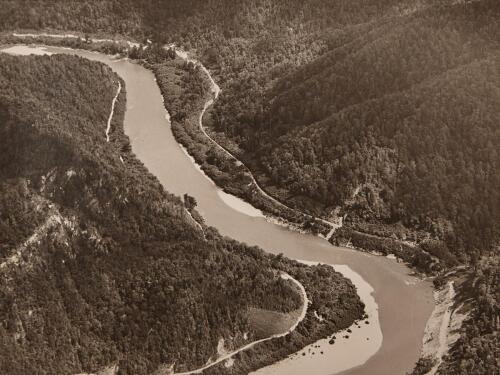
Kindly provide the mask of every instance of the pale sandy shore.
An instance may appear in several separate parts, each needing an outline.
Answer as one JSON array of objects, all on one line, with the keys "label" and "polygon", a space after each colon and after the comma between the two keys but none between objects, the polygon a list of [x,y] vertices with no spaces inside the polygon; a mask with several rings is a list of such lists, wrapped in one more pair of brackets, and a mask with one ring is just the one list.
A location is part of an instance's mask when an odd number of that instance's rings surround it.
[{"label": "pale sandy shore", "polygon": [[[369,318],[349,327],[350,333],[346,330],[334,333],[336,339],[333,345],[329,344],[329,339],[323,339],[305,347],[293,355],[281,361],[251,373],[251,375],[315,375],[334,374],[363,364],[380,349],[383,339],[378,312],[378,306],[372,294],[374,290],[361,276],[346,265],[332,265],[334,269],[350,280],[356,287],[361,300],[365,303],[365,311]],[[319,264],[316,262],[302,262],[309,265]],[[364,323],[367,319],[369,324]]]},{"label": "pale sandy shore", "polygon": [[427,323],[423,339],[423,344],[421,358],[430,358],[434,359],[434,365],[426,375],[435,375],[439,367],[442,362],[442,358],[447,354],[451,347],[459,338],[459,331],[463,322],[469,315],[461,311],[462,305],[454,309],[453,307],[455,300],[455,289],[453,281],[449,281],[442,289],[434,292],[435,306],[432,314]]}]

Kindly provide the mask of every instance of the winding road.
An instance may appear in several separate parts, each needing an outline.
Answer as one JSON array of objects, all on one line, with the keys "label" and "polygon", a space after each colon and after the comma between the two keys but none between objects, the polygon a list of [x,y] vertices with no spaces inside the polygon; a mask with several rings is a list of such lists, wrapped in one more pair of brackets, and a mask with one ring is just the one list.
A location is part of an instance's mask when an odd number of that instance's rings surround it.
[{"label": "winding road", "polygon": [[313,219],[318,220],[327,225],[331,228],[327,235],[323,237],[327,240],[330,239],[336,230],[342,226],[342,217],[337,218],[337,223],[332,222],[322,218],[318,218],[311,215],[288,206],[278,200],[270,195],[261,187],[248,167],[228,150],[208,134],[203,125],[203,118],[207,110],[217,99],[221,91],[220,87],[217,84],[206,67],[202,63],[195,59],[190,58],[187,52],[177,48],[175,45],[171,44],[164,47],[166,48],[174,48],[177,56],[185,61],[193,64],[201,68],[206,75],[211,85],[211,90],[213,94],[213,98],[209,99],[205,104],[199,116],[199,127],[204,136],[210,140],[213,144],[235,162],[236,165],[240,165],[244,167],[253,184],[262,196],[271,201],[278,206],[287,210],[290,210],[309,219]]},{"label": "winding road", "polygon": [[[331,229],[326,236],[319,235],[327,240],[331,238],[335,231],[342,226],[342,217],[338,217],[336,222],[329,221],[323,218],[319,218],[293,208],[286,205],[267,193],[259,184],[249,168],[240,160],[231,153],[231,152],[221,145],[207,133],[203,125],[203,118],[207,110],[217,99],[221,91],[220,87],[216,83],[209,71],[200,61],[189,57],[188,53],[176,47],[175,44],[170,44],[163,47],[167,49],[174,48],[176,55],[180,58],[201,68],[206,75],[211,85],[211,90],[213,94],[213,98],[209,99],[205,104],[203,109],[200,114],[199,119],[199,127],[203,134],[218,148],[237,164],[243,166],[255,187],[261,195],[283,209],[292,211],[309,219],[318,220],[324,224],[328,225]],[[37,34],[29,33],[12,33],[12,37],[25,38],[46,37],[60,39],[66,38],[77,39],[82,37],[74,34],[59,34],[41,33]],[[113,44],[117,40],[107,39],[90,38],[89,40],[95,43],[109,42]],[[131,47],[138,47],[139,43],[123,40]],[[109,135],[110,119],[106,133],[107,141],[109,142]],[[118,91],[116,98],[120,95]],[[119,90],[122,88],[120,84]]]},{"label": "winding road", "polygon": [[302,308],[301,313],[294,325],[289,328],[286,332],[279,334],[272,335],[272,336],[254,341],[234,351],[221,356],[214,361],[200,368],[193,370],[185,372],[175,373],[174,371],[173,375],[184,375],[199,374],[208,369],[229,359],[239,353],[249,349],[260,343],[262,343],[274,339],[286,336],[294,331],[302,320],[304,319],[307,313],[308,307],[310,302],[307,295],[306,291],[303,285],[297,280],[285,272],[280,275],[283,279],[291,281],[297,285],[301,293],[303,300],[303,304]]},{"label": "winding road", "polygon": [[[334,246],[319,237],[288,230],[270,220],[245,214],[228,206],[220,197],[220,190],[200,172],[192,160],[186,156],[173,136],[170,125],[165,116],[165,103],[151,71],[129,61],[91,52],[52,47],[25,47],[20,49],[23,54],[36,53],[74,53],[86,58],[107,63],[125,81],[127,89],[127,108],[124,121],[125,134],[129,137],[134,153],[171,193],[181,196],[186,193],[196,198],[198,202],[197,210],[202,214],[207,224],[217,228],[221,234],[249,244],[258,246],[273,254],[283,253],[289,258],[329,264],[344,265],[360,275],[371,286],[375,305],[379,315],[370,315],[370,324],[365,327],[376,328],[376,332],[366,332],[363,327],[352,332],[360,332],[358,340],[352,336],[344,342],[338,339],[336,345],[325,344],[325,356],[299,356],[286,360],[290,365],[286,366],[276,363],[270,373],[274,375],[324,375],[328,374],[357,375],[399,375],[408,371],[419,357],[424,328],[434,306],[431,284],[425,281],[416,280],[405,265],[388,259]],[[205,111],[213,102],[206,105]]]}]

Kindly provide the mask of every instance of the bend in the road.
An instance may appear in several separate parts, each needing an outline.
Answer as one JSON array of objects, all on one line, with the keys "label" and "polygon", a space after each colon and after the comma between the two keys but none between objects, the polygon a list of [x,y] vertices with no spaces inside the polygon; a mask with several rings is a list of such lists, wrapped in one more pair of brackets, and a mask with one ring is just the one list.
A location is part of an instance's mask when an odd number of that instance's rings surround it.
[{"label": "bend in the road", "polygon": [[252,182],[259,192],[260,194],[280,207],[294,212],[304,216],[310,219],[319,219],[324,224],[329,225],[331,229],[324,238],[328,241],[332,236],[336,230],[342,226],[342,219],[339,217],[337,223],[332,222],[322,218],[316,218],[311,215],[286,205],[267,193],[258,183],[250,169],[239,159],[207,133],[203,125],[203,118],[209,107],[213,105],[214,101],[219,97],[221,90],[211,75],[209,71],[202,63],[195,59],[190,58],[186,52],[175,47],[175,45],[169,45],[164,48],[174,48],[177,56],[187,62],[192,63],[201,68],[206,75],[211,84],[211,90],[214,96],[205,103],[204,107],[199,116],[199,127],[202,133],[218,148],[237,164],[243,166],[247,172]]},{"label": "bend in the road", "polygon": [[250,343],[232,352],[226,354],[218,358],[214,361],[200,368],[186,372],[176,373],[172,375],[184,375],[199,374],[206,370],[231,358],[237,354],[241,352],[249,349],[260,343],[262,343],[274,339],[286,336],[293,332],[297,327],[303,320],[307,314],[308,308],[310,302],[303,284],[288,274],[282,272],[281,277],[286,280],[289,280],[296,284],[301,292],[302,297],[303,301],[302,309],[301,313],[296,321],[287,331],[280,334],[276,334],[269,337],[257,340]]}]

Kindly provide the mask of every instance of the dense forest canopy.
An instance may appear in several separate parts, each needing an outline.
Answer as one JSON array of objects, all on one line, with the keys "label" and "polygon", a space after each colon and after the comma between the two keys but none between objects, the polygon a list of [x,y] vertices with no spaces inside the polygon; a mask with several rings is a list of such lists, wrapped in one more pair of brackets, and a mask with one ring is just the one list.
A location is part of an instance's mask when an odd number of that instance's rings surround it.
[{"label": "dense forest canopy", "polygon": [[[500,99],[499,6],[497,2],[482,1],[469,4],[426,8],[400,17],[385,17],[379,21],[348,27],[331,35],[325,52],[312,62],[290,70],[258,94],[240,84],[234,95],[227,92],[215,106],[214,128],[237,142],[242,149],[241,156],[255,171],[264,185],[276,190],[287,202],[320,215],[327,215],[337,207],[353,221],[389,224],[397,223],[430,233],[433,237],[441,239],[461,258],[473,249],[486,250],[498,241],[500,217],[500,183],[498,149],[500,145]],[[249,94],[248,106],[233,99]]]},{"label": "dense forest canopy", "polygon": [[[147,38],[160,43],[175,43],[195,54],[212,72],[223,91],[205,119],[212,136],[246,163],[264,189],[288,205],[328,219],[335,214],[345,217],[343,228],[335,233],[337,243],[347,243],[361,248],[397,254],[424,271],[438,271],[465,261],[473,264],[468,291],[478,306],[465,326],[461,339],[442,365],[441,374],[488,374],[497,366],[490,354],[498,345],[497,261],[493,258],[479,261],[482,255],[497,254],[500,234],[500,2],[496,0],[290,0],[203,0],[17,1],[3,0],[0,9],[0,28],[6,32],[17,30],[73,31],[130,37],[145,43]],[[213,170],[219,184],[234,193],[241,192],[241,182],[249,183],[247,177],[229,178],[241,173],[212,150],[202,135],[193,133],[197,118],[188,110],[200,108],[189,96],[175,103],[174,127],[190,147],[206,170]],[[184,67],[185,88],[202,95],[201,80],[190,67]],[[157,76],[168,82],[169,66],[157,68]],[[33,219],[43,223],[43,215],[33,215]]]},{"label": "dense forest canopy", "polygon": [[[193,223],[180,199],[164,191],[160,184],[131,153],[128,139],[123,133],[122,124],[125,107],[125,86],[119,96],[112,122],[111,142],[106,142],[106,124],[120,79],[107,66],[76,57],[63,55],[19,57],[0,54],[0,139],[0,229],[0,374],[33,373],[60,374],[91,372],[118,363],[120,374],[151,374],[161,366],[176,363],[176,370],[196,368],[216,353],[221,337],[236,348],[255,336],[248,318],[249,307],[289,313],[300,308],[303,302],[294,285],[279,276],[282,271],[295,275],[306,285],[318,308],[331,313],[330,331],[349,325],[362,314],[362,306],[352,285],[329,267],[306,267],[281,257],[275,258],[260,250],[220,237],[214,229],[205,228],[205,235]],[[326,332],[315,331],[314,317],[308,318],[293,340],[266,348],[271,355],[277,347],[285,355]],[[260,364],[256,355],[247,365],[253,368]]]},{"label": "dense forest canopy", "polygon": [[215,73],[223,90],[212,112],[211,123],[222,142],[226,141],[250,167],[262,185],[285,203],[326,218],[338,207],[359,230],[360,223],[396,224],[423,231],[441,240],[462,260],[470,251],[484,251],[498,239],[500,215],[498,160],[499,136],[498,132],[500,5],[494,0],[456,2],[443,0],[401,1],[330,1],[318,0],[302,1],[260,0],[256,2],[215,0],[209,1],[142,1],[109,0],[105,1],[24,1],[3,1],[0,16],[3,30],[40,29],[121,34],[144,41],[147,37],[160,42],[174,42],[196,52]]}]

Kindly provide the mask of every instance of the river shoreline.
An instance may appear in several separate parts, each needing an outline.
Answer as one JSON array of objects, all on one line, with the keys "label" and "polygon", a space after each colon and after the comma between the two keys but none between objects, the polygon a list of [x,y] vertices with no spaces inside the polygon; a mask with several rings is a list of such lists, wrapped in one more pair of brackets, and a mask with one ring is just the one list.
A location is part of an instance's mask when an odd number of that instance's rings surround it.
[{"label": "river shoreline", "polygon": [[[264,214],[276,223],[279,223],[290,229],[297,230],[302,233],[311,232],[315,230],[306,230],[303,221],[308,220],[315,223],[317,227],[319,223],[326,228],[320,228],[318,235],[328,241],[332,236],[336,229],[342,226],[342,218],[337,217],[336,222],[329,221],[323,218],[315,217],[307,213],[288,206],[278,200],[266,192],[257,181],[250,169],[226,148],[209,135],[203,124],[203,120],[207,111],[214,103],[220,94],[221,90],[206,67],[199,61],[193,58],[189,57],[189,53],[178,48],[173,44],[165,46],[165,48],[172,48],[175,50],[177,57],[200,68],[204,74],[210,86],[209,91],[212,95],[205,102],[198,118],[198,128],[205,138],[219,150],[239,169],[244,171],[258,195],[268,203],[262,203],[260,200],[250,199],[248,194],[237,194],[239,198],[254,206],[258,204],[264,207],[256,207],[266,213]],[[184,139],[180,138],[176,131],[174,133],[176,139],[186,147],[190,146],[184,143]],[[212,180],[213,178],[209,171],[204,171]],[[202,160],[196,160],[197,164],[201,167]],[[292,216],[298,216],[299,221],[292,219]],[[227,186],[220,187],[225,191]],[[274,206],[271,210],[269,205]]]},{"label": "river shoreline", "polygon": [[[227,186],[220,186],[210,171],[204,169],[202,164],[203,160],[198,160],[195,155],[189,152],[189,146],[174,130],[173,134],[182,149],[190,158],[207,179],[220,188],[225,200],[232,208],[250,216],[258,217],[264,215],[269,222],[279,225],[302,234],[311,233],[320,237],[337,246],[350,247],[348,243],[334,239],[335,232],[339,229],[343,229],[343,217],[337,217],[335,223],[322,218],[314,217],[309,214],[287,206],[267,193],[259,184],[248,167],[223,146],[207,133],[203,125],[203,119],[207,111],[218,97],[221,90],[206,67],[197,60],[190,57],[188,52],[176,47],[174,43],[165,46],[166,49],[173,48],[178,58],[196,65],[203,71],[210,86],[209,90],[211,94],[206,100],[198,117],[198,127],[203,135],[239,167],[243,167],[250,178],[257,192],[265,201],[270,202],[271,206],[266,203],[261,204],[261,200],[250,199],[247,194],[235,194],[227,189]],[[47,38],[57,42],[53,45],[58,46],[66,40],[82,40],[84,36],[78,33],[41,33],[37,34],[32,32],[20,33],[15,32],[4,36],[20,39],[33,39],[35,44],[39,38]],[[125,38],[115,39],[102,37],[96,38],[90,38],[80,47],[96,52],[102,51],[102,43],[114,43],[128,46],[128,48],[141,46],[140,44]],[[305,228],[303,218],[321,223],[324,228]],[[356,250],[374,254],[373,249],[357,246],[351,246]],[[156,75],[155,71],[149,63],[138,60],[148,69]],[[291,216],[299,215],[301,222],[291,218],[287,211],[292,213]],[[414,268],[405,257],[400,256],[410,267]],[[171,121],[169,112],[167,111],[168,120]],[[236,203],[239,199],[243,203]],[[421,270],[414,269],[421,274]]]},{"label": "river shoreline", "polygon": [[[186,375],[208,371],[219,364],[230,360],[234,363],[233,357],[245,351],[252,349],[257,345],[284,338],[290,334],[294,333],[295,329],[299,327],[303,328],[302,321],[307,317],[308,321],[314,320],[312,317],[312,313],[307,310],[310,303],[306,290],[303,284],[293,277],[285,273],[282,273],[282,278],[289,280],[296,284],[303,298],[302,310],[296,321],[286,332],[270,336],[247,344],[232,352],[226,354],[214,361],[200,368],[193,370],[176,373]],[[16,55],[25,55],[34,52],[41,55],[49,55],[53,53],[47,50],[51,47],[34,47],[23,45],[17,45],[3,49],[4,52]],[[117,92],[112,101],[110,115],[106,124],[104,133],[107,143],[113,136],[113,143],[116,137],[115,132],[110,132],[111,129],[110,122],[114,120],[114,115],[115,105],[120,94],[125,95],[120,81]],[[354,319],[361,317],[362,311],[362,304],[360,303],[359,309],[353,305],[352,309],[339,310],[333,309],[330,313],[339,314],[344,317],[342,318],[350,323]],[[310,342],[314,342],[325,335],[324,331],[315,328],[311,334],[305,336],[301,335],[301,339],[295,342],[296,350]],[[269,358],[263,357],[264,362],[260,364],[260,356],[259,356],[246,365],[253,369],[269,364]],[[97,54],[90,55],[83,53],[79,53],[80,55],[92,59],[96,59],[112,67],[120,60],[101,60]],[[312,294],[317,293],[315,285],[308,281],[308,289]],[[269,353],[274,355],[277,361],[285,354],[282,350],[275,353]],[[57,53],[67,53],[65,48],[51,49]],[[339,328],[340,329],[347,324],[344,321]],[[335,276],[330,281],[335,283]],[[272,344],[268,349],[274,349]],[[164,118],[168,120],[168,113]],[[341,282],[350,282],[346,279]],[[169,366],[168,368],[173,370],[173,367]],[[354,297],[355,287],[352,294]],[[59,52],[59,50],[64,50],[64,52]],[[121,129],[118,134],[122,133]],[[188,215],[192,217],[188,211]],[[355,313],[354,309],[358,309]],[[162,105],[162,110],[165,110]]]},{"label": "river shoreline", "polygon": [[[361,276],[345,265],[329,265],[354,283],[365,306],[366,317],[360,321],[355,322],[349,327],[336,333],[333,338],[322,339],[305,347],[298,352],[284,360],[251,373],[250,375],[272,375],[278,373],[285,373],[291,375],[301,375],[305,373],[312,375],[321,375],[324,368],[334,368],[332,375],[359,365],[358,361],[353,361],[353,357],[348,355],[351,351],[375,354],[379,350],[383,340],[383,336],[378,323],[378,306],[372,294],[373,289]],[[319,262],[301,261],[307,265],[317,265]],[[316,318],[321,321],[322,317],[315,313]]]}]

